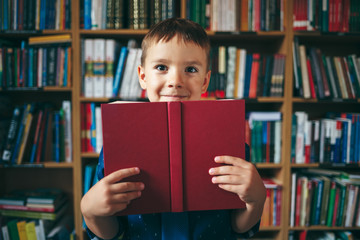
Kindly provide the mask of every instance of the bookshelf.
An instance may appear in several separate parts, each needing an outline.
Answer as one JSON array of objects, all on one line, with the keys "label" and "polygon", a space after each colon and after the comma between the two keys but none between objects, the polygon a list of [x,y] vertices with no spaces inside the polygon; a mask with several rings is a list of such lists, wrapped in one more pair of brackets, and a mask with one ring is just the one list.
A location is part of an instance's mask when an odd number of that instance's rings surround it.
[{"label": "bookshelf", "polygon": [[[291,150],[291,136],[292,114],[296,111],[306,111],[314,117],[321,116],[329,111],[359,112],[360,99],[352,100],[322,100],[301,98],[293,95],[294,80],[293,73],[293,59],[292,45],[294,37],[298,37],[301,43],[318,47],[331,54],[352,53],[360,54],[360,49],[358,44],[360,37],[358,33],[345,34],[341,33],[299,32],[293,30],[293,8],[296,0],[284,1],[283,31],[233,32],[220,32],[208,31],[212,45],[235,46],[250,49],[255,52],[274,54],[279,53],[286,55],[283,97],[260,97],[253,99],[246,99],[247,111],[280,111],[282,115],[282,148],[280,164],[260,163],[256,165],[261,175],[265,177],[274,177],[282,183],[281,225],[272,227],[262,227],[258,236],[279,239],[287,239],[291,231],[298,233],[302,231],[350,230],[360,233],[360,227],[338,227],[330,228],[322,226],[298,227],[290,227],[291,177],[292,172],[303,169],[328,167],[316,163],[308,164],[295,164],[290,162]],[[71,100],[72,114],[72,125],[73,159],[72,163],[57,163],[47,162],[40,166],[31,168],[26,166],[8,167],[0,167],[0,181],[5,184],[0,185],[0,194],[25,186],[58,187],[65,190],[73,202],[72,207],[69,211],[74,214],[76,235],[80,239],[88,239],[84,231],[80,209],[80,201],[82,197],[84,166],[89,163],[96,163],[99,155],[95,153],[81,153],[81,104],[94,102],[99,104],[109,102],[111,98],[90,98],[82,96],[81,51],[81,40],[88,38],[112,38],[125,43],[127,39],[134,38],[139,44],[148,30],[113,29],[101,30],[85,30],[80,27],[80,0],[71,0],[71,30],[16,31],[0,31],[0,37],[8,40],[21,39],[25,40],[32,36],[55,35],[67,33],[71,35],[72,59],[72,86],[67,88],[59,87],[48,87],[38,90],[10,90],[0,89],[0,96],[6,96],[15,104],[31,101],[43,101],[50,100],[58,104],[60,100]],[[186,8],[187,0],[176,0],[176,15],[180,17],[186,17]],[[351,168],[340,168],[346,171],[357,172],[360,168],[357,164]],[[26,182],[22,179],[32,179]]]}]

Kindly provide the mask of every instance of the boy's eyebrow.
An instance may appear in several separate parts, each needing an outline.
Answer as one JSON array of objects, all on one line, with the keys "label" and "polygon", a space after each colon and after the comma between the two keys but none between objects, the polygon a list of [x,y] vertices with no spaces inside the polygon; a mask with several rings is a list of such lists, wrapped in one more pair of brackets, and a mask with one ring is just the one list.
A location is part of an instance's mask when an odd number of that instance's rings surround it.
[{"label": "boy's eyebrow", "polygon": [[[200,66],[202,65],[201,61],[193,60],[195,61],[186,61],[184,62],[186,66],[187,65],[200,65]],[[154,60],[150,62],[155,63],[168,63],[172,61],[168,59],[154,59]]]}]

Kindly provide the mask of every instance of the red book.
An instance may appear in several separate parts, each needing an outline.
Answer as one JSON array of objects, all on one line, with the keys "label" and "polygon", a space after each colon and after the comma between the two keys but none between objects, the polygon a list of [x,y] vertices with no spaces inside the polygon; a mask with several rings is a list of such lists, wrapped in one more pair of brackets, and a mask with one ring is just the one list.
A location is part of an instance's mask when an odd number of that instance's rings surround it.
[{"label": "red book", "polygon": [[92,117],[91,104],[89,103],[85,103],[85,116],[86,114],[85,120],[86,118],[85,127],[85,141],[86,151],[89,152],[95,152],[95,150],[91,143],[91,133]]},{"label": "red book", "polygon": [[253,60],[251,70],[251,76],[249,92],[249,98],[255,98],[257,97],[256,93],[257,93],[257,84],[259,72],[260,62],[260,54],[256,53],[255,53],[253,55]]},{"label": "red book", "polygon": [[82,103],[80,108],[81,120],[81,152],[86,152],[86,120],[86,113],[85,109],[86,107],[85,103]]},{"label": "red book", "polygon": [[131,167],[139,167],[141,171],[139,175],[128,178],[127,181],[140,181],[144,183],[145,187],[140,198],[133,200],[126,210],[122,211],[119,215],[140,214],[162,212],[171,212],[242,208],[246,206],[236,194],[221,189],[211,182],[211,177],[208,172],[211,167],[221,166],[213,161],[215,156],[226,155],[245,158],[245,108],[243,100],[222,100],[220,101],[195,101],[107,104],[102,104],[104,166],[106,175],[120,169]]},{"label": "red book", "polygon": [[301,193],[302,187],[301,178],[298,178],[297,181],[296,201],[295,214],[295,226],[300,226],[300,219],[301,203]]},{"label": "red book", "polygon": [[310,60],[311,59],[307,58],[306,63],[307,63],[307,67],[309,79],[309,83],[310,87],[311,98],[316,99],[316,94],[314,84],[313,76],[311,66]]}]

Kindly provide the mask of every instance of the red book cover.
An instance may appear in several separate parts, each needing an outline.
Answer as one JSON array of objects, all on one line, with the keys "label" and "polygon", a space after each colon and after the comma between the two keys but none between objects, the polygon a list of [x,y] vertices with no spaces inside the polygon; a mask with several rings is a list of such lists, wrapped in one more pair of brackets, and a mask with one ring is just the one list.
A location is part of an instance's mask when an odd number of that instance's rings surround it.
[{"label": "red book cover", "polygon": [[311,59],[307,58],[306,63],[307,63],[307,67],[309,79],[309,83],[310,87],[311,98],[316,99],[316,95],[314,83],[312,71],[311,66],[310,60]]},{"label": "red book cover", "polygon": [[89,152],[95,152],[95,150],[91,143],[91,133],[92,117],[91,104],[89,103],[85,103],[85,116],[86,114],[85,120],[86,118],[85,127],[85,141],[86,151]]},{"label": "red book cover", "polygon": [[86,133],[86,129],[85,124],[86,126],[85,104],[83,103],[80,108],[81,120],[81,125],[80,123],[81,131],[81,152],[86,152],[86,138],[85,140]]},{"label": "red book cover", "polygon": [[145,187],[140,198],[133,200],[126,210],[122,211],[120,215],[153,213],[160,212],[170,212],[242,208],[246,206],[237,195],[223,190],[211,182],[211,177],[208,172],[210,168],[220,166],[214,162],[214,156],[228,155],[245,159],[245,109],[243,100],[223,100],[219,101],[197,101],[142,103],[102,104],[104,166],[106,175],[123,168],[134,167],[139,167],[141,171],[139,175],[128,178],[127,181],[140,181],[144,183]]},{"label": "red book cover", "polygon": [[256,53],[254,53],[253,56],[253,60],[251,70],[251,76],[249,94],[249,98],[255,98],[257,97],[256,93],[257,93],[257,84],[259,72],[260,62],[260,54]]},{"label": "red book cover", "polygon": [[340,188],[338,187],[336,187],[336,192],[335,197],[334,208],[333,213],[332,226],[336,226],[336,221],[338,213],[339,202],[340,194]]}]

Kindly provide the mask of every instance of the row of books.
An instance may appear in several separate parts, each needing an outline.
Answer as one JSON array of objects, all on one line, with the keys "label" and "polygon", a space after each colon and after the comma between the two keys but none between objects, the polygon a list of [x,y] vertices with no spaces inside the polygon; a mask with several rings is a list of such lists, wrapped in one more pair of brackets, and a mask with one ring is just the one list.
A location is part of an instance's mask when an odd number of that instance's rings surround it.
[{"label": "row of books", "polygon": [[279,164],[281,159],[281,135],[282,129],[281,112],[249,112],[248,115],[248,119],[245,126],[246,136],[246,141],[249,145],[251,149],[251,163],[275,163]]},{"label": "row of books", "polygon": [[306,98],[321,99],[329,98],[338,99],[355,99],[360,97],[360,58],[354,54],[346,56],[328,56],[322,53],[320,49],[312,47],[307,47],[303,44],[299,44],[299,40],[295,36],[293,46],[294,81],[295,79],[294,90],[294,95]]},{"label": "row of books", "polygon": [[71,1],[69,0],[50,1],[44,0],[34,0],[30,1],[22,0],[11,0],[7,1],[1,1],[0,10],[0,15],[2,16],[0,19],[0,30],[43,30],[48,29],[63,30],[71,28]]},{"label": "row of books", "polygon": [[186,8],[186,17],[198,23],[208,30],[222,32],[220,31],[230,32],[241,31],[248,32],[257,31],[283,31],[284,1],[282,0],[240,0],[242,1],[234,0],[227,0],[223,1],[217,0],[208,1],[194,0],[188,0]]},{"label": "row of books", "polygon": [[203,95],[204,97],[231,98],[254,98],[262,96],[265,97],[278,97],[283,96],[283,90],[285,62],[285,56],[281,54],[268,55],[257,53],[252,53],[245,49],[241,49],[234,46],[224,47],[226,46],[220,46],[211,48],[211,69],[212,73],[209,87],[207,92]]},{"label": "row of books", "polygon": [[296,0],[293,4],[293,17],[294,15],[293,28],[296,31],[311,31],[334,32],[356,32],[360,30],[360,20],[359,16],[360,10],[360,3],[356,0],[322,0],[318,1],[314,0]]},{"label": "row of books", "polygon": [[81,106],[81,150],[83,152],[93,152],[100,153],[103,143],[102,121],[101,112],[101,106],[94,103],[82,103]]},{"label": "row of books", "polygon": [[152,25],[162,20],[176,16],[175,11],[176,7],[175,4],[175,0],[153,0],[155,1],[141,0],[82,0],[80,3],[81,10],[80,11],[80,26],[85,29],[122,29],[126,28],[133,29],[147,29]]},{"label": "row of books", "polygon": [[324,117],[326,118],[310,120],[307,113],[298,111],[293,114],[292,125],[291,163],[306,163],[343,164],[360,163],[360,151],[359,147],[360,141],[360,114],[354,113],[347,113],[335,114],[329,113]]},{"label": "row of books", "polygon": [[282,188],[281,184],[277,183],[276,180],[270,179],[263,179],[263,182],[266,188],[266,199],[264,205],[263,213],[262,213],[260,225],[261,227],[270,226],[280,226],[281,222],[281,215],[282,193]]},{"label": "row of books", "polygon": [[29,42],[23,40],[20,47],[6,44],[6,46],[0,47],[0,86],[7,89],[18,88],[37,88],[49,86],[70,87],[71,85],[72,49],[68,42],[71,41],[69,34],[64,36],[56,36],[55,40],[60,38],[60,42],[54,41],[47,41],[48,37],[37,37],[29,38]]},{"label": "row of books", "polygon": [[292,173],[292,182],[290,222],[290,226],[300,226],[321,225],[331,227],[335,226],[342,227],[360,227],[360,201],[359,192],[360,176],[348,174],[338,171],[334,171],[318,169],[309,169],[301,172],[296,172]]},{"label": "row of books", "polygon": [[64,100],[60,109],[56,109],[49,104],[35,103],[27,103],[15,107],[13,113],[6,137],[4,141],[5,145],[1,152],[1,163],[9,165],[27,163],[41,163],[45,161],[68,162],[72,162],[72,144],[71,109],[71,101]]},{"label": "row of books", "polygon": [[[138,82],[137,68],[140,64],[140,59],[142,52],[141,48],[136,48],[136,42],[133,40],[129,40],[127,46],[119,47],[113,39],[85,39],[83,42],[84,52],[83,61],[83,93],[85,97],[120,97],[124,99],[133,99],[140,98],[143,93]],[[115,63],[115,56],[119,58]],[[118,66],[114,69],[115,64]]]},{"label": "row of books", "polygon": [[296,240],[294,239],[301,240],[311,239],[314,240],[325,240],[323,239],[330,240],[351,240],[359,238],[359,234],[355,232],[347,231],[312,231],[304,230],[302,231],[289,231],[289,240]]}]

